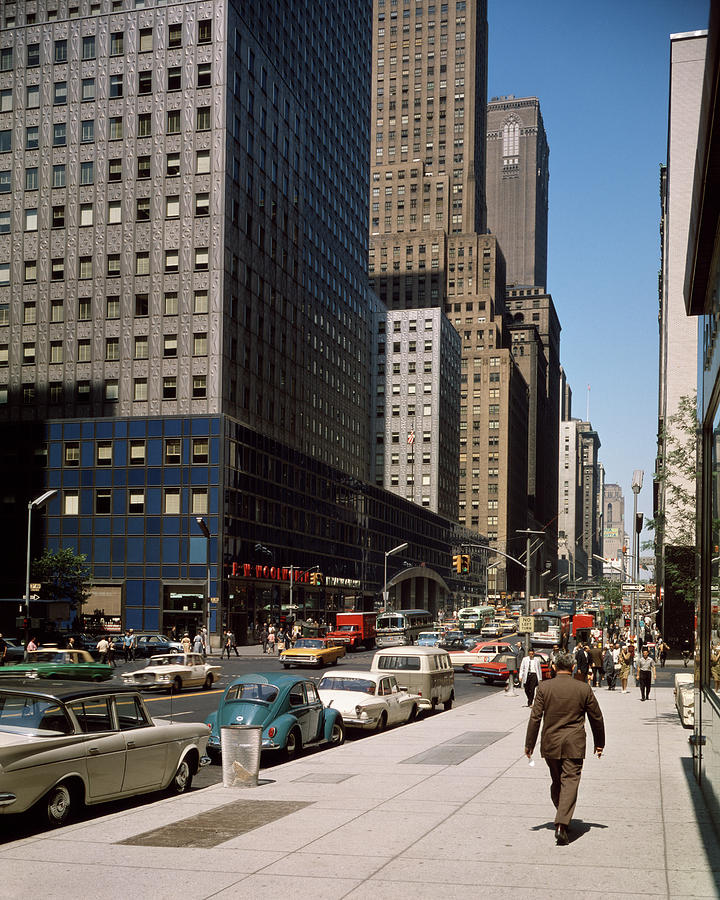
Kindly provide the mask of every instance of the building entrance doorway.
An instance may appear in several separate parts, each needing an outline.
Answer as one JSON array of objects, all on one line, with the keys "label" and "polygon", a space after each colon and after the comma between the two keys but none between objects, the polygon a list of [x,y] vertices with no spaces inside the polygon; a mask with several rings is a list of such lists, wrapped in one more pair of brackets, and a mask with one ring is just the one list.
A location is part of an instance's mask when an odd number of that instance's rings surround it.
[{"label": "building entrance doorway", "polygon": [[168,636],[174,635],[174,639],[181,640],[185,632],[192,639],[205,623],[205,600],[204,593],[200,591],[192,591],[165,586],[161,624],[164,633]]}]

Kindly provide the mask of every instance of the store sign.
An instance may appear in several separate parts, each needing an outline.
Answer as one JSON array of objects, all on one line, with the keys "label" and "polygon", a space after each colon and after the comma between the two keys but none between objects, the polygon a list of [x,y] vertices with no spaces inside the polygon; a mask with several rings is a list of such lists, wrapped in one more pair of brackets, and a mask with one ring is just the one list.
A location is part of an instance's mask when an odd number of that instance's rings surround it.
[{"label": "store sign", "polygon": [[327,577],[325,580],[326,585],[330,587],[339,587],[355,589],[360,589],[362,583],[357,579]]},{"label": "store sign", "polygon": [[[231,572],[231,577],[250,578],[275,581],[285,581],[289,583],[291,578],[291,568],[268,565],[246,563],[242,564],[233,562]],[[293,584],[313,584],[312,576],[319,576],[318,572],[300,571],[293,567],[292,576]]]}]

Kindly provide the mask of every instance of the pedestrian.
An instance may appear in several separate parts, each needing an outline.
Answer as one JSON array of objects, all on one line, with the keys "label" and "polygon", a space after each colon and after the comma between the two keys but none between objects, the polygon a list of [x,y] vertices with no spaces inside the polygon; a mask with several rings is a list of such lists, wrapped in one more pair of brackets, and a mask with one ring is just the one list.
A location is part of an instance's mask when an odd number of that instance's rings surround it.
[{"label": "pedestrian", "polygon": [[286,635],[284,630],[281,626],[277,633],[276,637],[276,641],[278,652],[279,653],[286,649]]},{"label": "pedestrian", "polygon": [[605,745],[605,733],[602,713],[590,685],[572,678],[574,661],[570,654],[560,653],[557,662],[558,673],[556,678],[541,683],[537,690],[526,733],[525,754],[531,760],[542,721],[540,752],[551,773],[551,799],[556,809],[555,822],[555,837],[557,845],[566,845],[569,841],[568,828],[574,812],[586,748],[585,717],[589,719],[593,736],[594,751],[600,759]]},{"label": "pedestrian", "polygon": [[578,681],[588,681],[588,673],[590,665],[590,661],[583,644],[579,643],[577,646],[575,654],[575,669],[574,676]]},{"label": "pedestrian", "polygon": [[590,662],[592,667],[592,687],[601,687],[603,680],[603,651],[600,643],[596,643],[589,651]]},{"label": "pedestrian", "polygon": [[66,649],[75,649],[75,644],[74,639],[73,637],[69,637],[67,642],[67,646]]},{"label": "pedestrian", "polygon": [[267,644],[268,642],[268,652],[273,655],[275,651],[276,637],[274,626],[271,625],[268,631]]},{"label": "pedestrian", "polygon": [[123,640],[123,649],[126,662],[134,658],[134,637],[132,629],[128,629],[125,633]]},{"label": "pedestrian", "polygon": [[192,647],[192,643],[189,636],[189,633],[185,632],[181,641],[182,646],[185,653],[191,652]]},{"label": "pedestrian", "polygon": [[236,657],[240,657],[237,648],[237,642],[233,631],[229,630],[227,633],[227,637],[229,642],[228,659],[230,658],[230,650],[234,650]]},{"label": "pedestrian", "polygon": [[37,651],[38,647],[35,636],[31,636],[26,646],[26,652],[32,652]]},{"label": "pedestrian", "polygon": [[268,650],[269,631],[266,625],[263,625],[261,633],[261,641],[263,649],[263,653],[266,654]]},{"label": "pedestrian", "polygon": [[556,665],[557,656],[558,656],[560,652],[560,648],[558,644],[554,644],[551,652],[549,655],[549,659],[550,677],[553,678],[555,677],[557,672]]},{"label": "pedestrian", "polygon": [[658,647],[658,652],[661,668],[664,668],[666,663],[667,655],[669,648],[667,644],[662,637],[661,639],[660,637]]},{"label": "pedestrian", "polygon": [[531,647],[527,656],[521,661],[519,672],[519,680],[525,691],[527,699],[527,707],[532,706],[536,689],[542,678],[542,672],[540,660],[535,655],[535,649]]},{"label": "pedestrian", "polygon": [[202,647],[201,652],[204,660],[206,658],[210,648],[209,639],[209,635],[206,627],[204,625],[201,629],[201,635]]},{"label": "pedestrian", "polygon": [[222,649],[221,656],[222,660],[227,652],[228,661],[230,658],[230,653],[231,649],[229,632],[226,632],[224,636]]},{"label": "pedestrian", "polygon": [[615,663],[612,649],[609,644],[606,648],[603,660],[603,670],[608,686],[608,690],[614,691],[616,678],[615,667]]},{"label": "pedestrian", "polygon": [[103,663],[107,662],[108,647],[109,645],[107,640],[104,636],[99,639],[96,645],[96,649],[99,655],[99,662]]},{"label": "pedestrian", "polygon": [[112,638],[108,638],[107,663],[114,668],[116,667],[115,658],[115,651]]},{"label": "pedestrian", "polygon": [[619,656],[620,674],[622,689],[622,693],[628,693],[627,689],[627,685],[632,666],[634,655],[634,646],[630,644],[621,649]]},{"label": "pedestrian", "polygon": [[652,680],[654,683],[656,676],[655,660],[649,654],[647,646],[642,649],[642,654],[638,661],[637,666],[638,677],[642,701],[649,699],[649,694]]},{"label": "pedestrian", "polygon": [[202,654],[203,650],[203,640],[201,631],[197,631],[195,635],[193,640],[192,647],[192,652],[196,654]]}]

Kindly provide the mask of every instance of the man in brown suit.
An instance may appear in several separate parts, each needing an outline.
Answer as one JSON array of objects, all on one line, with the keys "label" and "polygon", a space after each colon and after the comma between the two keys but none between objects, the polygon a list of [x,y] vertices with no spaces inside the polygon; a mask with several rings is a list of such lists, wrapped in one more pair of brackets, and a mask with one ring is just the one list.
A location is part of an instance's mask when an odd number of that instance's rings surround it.
[{"label": "man in brown suit", "polygon": [[551,798],[556,808],[555,825],[556,842],[563,845],[568,843],[567,829],[574,811],[586,747],[585,716],[590,720],[596,755],[601,757],[605,743],[605,737],[603,716],[591,687],[586,681],[579,681],[572,676],[574,661],[572,655],[560,653],[557,659],[557,677],[541,683],[536,692],[525,739],[525,755],[531,759],[542,720],[543,726],[541,741],[541,754],[551,771]]}]

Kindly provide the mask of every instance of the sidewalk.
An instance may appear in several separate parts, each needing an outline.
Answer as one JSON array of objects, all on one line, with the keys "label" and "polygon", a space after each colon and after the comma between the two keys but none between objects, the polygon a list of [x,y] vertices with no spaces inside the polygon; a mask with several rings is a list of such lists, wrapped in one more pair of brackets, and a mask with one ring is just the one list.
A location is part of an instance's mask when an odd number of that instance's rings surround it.
[{"label": "sidewalk", "polygon": [[523,890],[527,897],[557,900],[620,897],[686,898],[720,896],[720,848],[693,778],[688,737],[674,709],[672,688],[661,686],[643,706],[637,692],[596,692],[606,720],[607,746],[604,758],[587,757],[569,847],[555,846],[548,770],[538,754],[532,768],[522,754],[528,711],[521,691],[513,698],[502,691],[414,723],[261,771],[261,786],[250,789],[226,789],[219,785],[0,845],[0,893],[3,897],[104,898],[115,891],[132,898],[257,898],[424,898],[513,897]]}]

